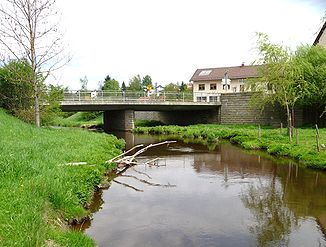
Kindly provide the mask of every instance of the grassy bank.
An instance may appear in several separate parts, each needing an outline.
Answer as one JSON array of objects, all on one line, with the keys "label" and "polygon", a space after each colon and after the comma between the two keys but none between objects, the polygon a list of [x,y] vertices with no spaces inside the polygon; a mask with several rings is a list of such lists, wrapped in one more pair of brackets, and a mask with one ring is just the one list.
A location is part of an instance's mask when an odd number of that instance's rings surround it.
[{"label": "grassy bank", "polygon": [[[0,246],[94,246],[93,241],[81,233],[69,231],[66,224],[73,219],[80,219],[89,213],[84,207],[91,198],[95,187],[103,178],[103,174],[108,167],[103,162],[116,155],[120,152],[123,143],[112,136],[88,132],[80,130],[55,129],[45,128],[37,129],[6,114],[0,108],[0,224]],[[86,162],[91,165],[73,166],[62,165],[70,162]]]},{"label": "grassy bank", "polygon": [[[287,156],[301,161],[304,166],[321,169],[326,169],[326,150],[322,149],[318,153],[316,146],[316,133],[314,129],[299,129],[298,132],[299,141],[297,146],[295,139],[291,143],[286,133],[286,129],[281,130],[265,127],[261,128],[261,135],[259,140],[258,135],[258,127],[256,126],[235,125],[231,126],[223,125],[195,125],[186,127],[174,126],[142,127],[135,129],[135,133],[174,135],[177,135],[181,138],[186,138],[201,139],[213,143],[221,139],[228,139],[233,143],[241,145],[244,149],[258,149],[265,150],[269,153],[275,155]],[[326,144],[326,129],[320,129],[320,144]]]},{"label": "grassy bank", "polygon": [[54,126],[71,127],[81,127],[88,128],[94,126],[102,126],[103,124],[103,113],[94,115],[84,112],[76,112],[76,113],[70,116],[65,118],[63,117],[58,117],[50,124]]}]

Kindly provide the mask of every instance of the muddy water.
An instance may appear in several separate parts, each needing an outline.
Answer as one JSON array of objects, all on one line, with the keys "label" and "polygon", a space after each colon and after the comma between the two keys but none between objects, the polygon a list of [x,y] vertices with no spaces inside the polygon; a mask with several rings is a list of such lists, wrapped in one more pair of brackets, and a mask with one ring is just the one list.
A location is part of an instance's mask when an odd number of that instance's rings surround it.
[{"label": "muddy water", "polygon": [[[92,237],[99,246],[117,246],[121,247],[136,246],[153,246],[157,247],[178,246],[301,246],[326,246],[325,230],[326,226],[326,173],[300,168],[293,162],[265,158],[258,154],[250,154],[230,144],[220,144],[211,152],[204,146],[179,142],[168,146],[154,148],[146,152],[139,160],[145,161],[159,156],[158,166],[140,165],[126,171],[123,176],[117,177],[108,190],[102,191],[94,206],[97,211],[93,216],[93,220],[86,230],[86,234]],[[131,146],[140,143],[158,142],[152,138],[132,136],[127,137],[127,145]]]}]

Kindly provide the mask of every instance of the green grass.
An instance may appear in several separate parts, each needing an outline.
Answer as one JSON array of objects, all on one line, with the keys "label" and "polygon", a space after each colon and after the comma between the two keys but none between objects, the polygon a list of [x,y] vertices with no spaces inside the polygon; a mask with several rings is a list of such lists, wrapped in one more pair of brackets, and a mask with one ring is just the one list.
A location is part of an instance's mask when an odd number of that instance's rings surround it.
[{"label": "green grass", "polygon": [[[183,139],[188,139],[201,140],[207,143],[214,143],[220,139],[229,139],[232,143],[241,145],[244,148],[250,150],[265,150],[270,154],[290,157],[298,160],[303,166],[320,169],[326,169],[326,152],[325,148],[318,152],[316,146],[316,133],[313,128],[299,129],[299,142],[297,146],[294,139],[291,143],[284,128],[280,134],[280,129],[276,129],[269,127],[262,127],[260,140],[258,140],[258,127],[251,125],[205,125],[203,124],[184,127],[176,126],[140,127],[134,130],[135,133],[150,134],[176,135]],[[326,144],[326,129],[320,129],[320,144]]]},{"label": "green grass", "polygon": [[[75,129],[57,129],[45,128],[37,129],[10,116],[0,109],[0,237],[0,246],[94,246],[93,241],[81,233],[70,231],[66,224],[73,219],[81,219],[90,213],[82,206],[91,200],[95,186],[102,181],[104,172],[109,168],[103,162],[120,153],[124,143],[112,136]],[[69,162],[86,162],[94,166],[87,165],[79,166],[64,166]]]},{"label": "green grass", "polygon": [[92,126],[99,126],[103,125],[103,114],[101,114],[97,116],[94,117],[96,118],[89,119],[84,112],[78,112],[74,114],[73,115],[66,118],[60,117],[58,117],[50,124],[55,126],[70,127],[87,127],[85,128]]},{"label": "green grass", "polygon": [[135,126],[138,127],[148,127],[161,126],[165,124],[160,121],[154,120],[144,120],[140,119],[135,121]]}]

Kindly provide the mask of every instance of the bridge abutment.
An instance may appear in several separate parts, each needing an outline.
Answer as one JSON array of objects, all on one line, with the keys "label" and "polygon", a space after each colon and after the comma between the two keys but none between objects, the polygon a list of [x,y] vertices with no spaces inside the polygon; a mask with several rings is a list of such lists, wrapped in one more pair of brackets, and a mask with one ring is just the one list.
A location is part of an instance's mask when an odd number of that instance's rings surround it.
[{"label": "bridge abutment", "polygon": [[104,116],[103,114],[104,122],[104,130],[107,131],[118,130],[125,131],[129,131],[133,129],[134,129],[134,121],[135,117],[134,110],[111,110],[109,111],[104,111]]}]

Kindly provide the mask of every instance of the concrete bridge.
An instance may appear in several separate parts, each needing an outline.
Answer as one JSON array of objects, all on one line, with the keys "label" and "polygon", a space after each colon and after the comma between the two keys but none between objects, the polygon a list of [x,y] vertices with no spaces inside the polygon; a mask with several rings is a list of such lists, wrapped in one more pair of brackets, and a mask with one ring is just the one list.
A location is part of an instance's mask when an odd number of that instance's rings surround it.
[{"label": "concrete bridge", "polygon": [[216,102],[194,102],[192,93],[156,93],[150,94],[142,92],[90,91],[68,91],[64,93],[64,99],[61,103],[61,107],[63,111],[73,112],[84,111],[104,111],[104,129],[108,131],[113,130],[129,130],[134,129],[135,111],[142,111],[151,112],[155,111],[159,112],[162,122],[169,124],[185,125],[203,123],[219,123],[220,104],[219,96]]}]

